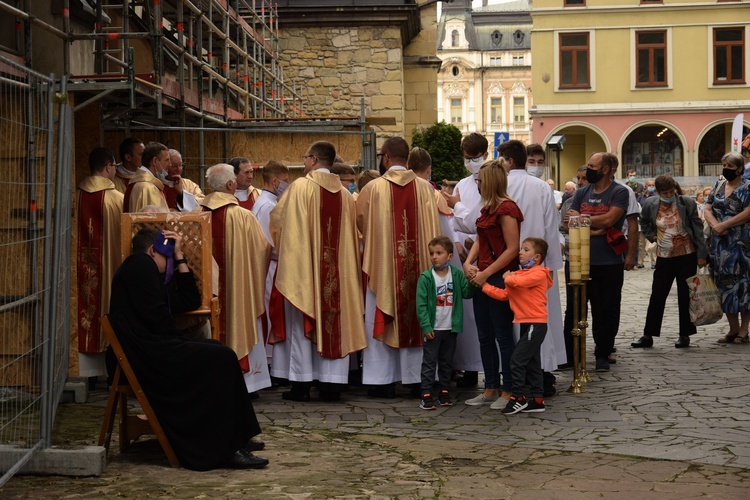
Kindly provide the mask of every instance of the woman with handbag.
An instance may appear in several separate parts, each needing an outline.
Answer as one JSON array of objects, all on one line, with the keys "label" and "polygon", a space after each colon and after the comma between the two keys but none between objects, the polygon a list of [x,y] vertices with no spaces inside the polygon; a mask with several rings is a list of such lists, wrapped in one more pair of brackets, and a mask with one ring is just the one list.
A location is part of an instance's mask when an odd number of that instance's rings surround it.
[{"label": "woman with handbag", "polygon": [[656,262],[643,336],[637,341],[630,345],[635,348],[653,347],[653,337],[660,336],[665,303],[674,281],[677,280],[679,319],[679,339],[675,344],[675,348],[687,348],[690,344],[690,336],[696,333],[696,326],[690,321],[689,306],[690,301],[687,280],[696,273],[696,265],[702,267],[706,266],[707,250],[703,234],[703,226],[697,211],[697,205],[692,198],[684,196],[679,184],[669,175],[660,175],[654,180],[658,197],[653,197],[644,202],[640,216],[641,230],[649,242],[656,243]]},{"label": "woman with handbag", "polygon": [[[493,299],[480,290],[485,283],[505,289],[503,273],[519,269],[520,227],[523,217],[519,208],[507,193],[507,176],[504,166],[504,159],[488,160],[480,167],[478,184],[483,208],[477,221],[477,240],[470,250],[464,264],[464,271],[469,282],[479,288],[475,293],[473,305],[480,346],[480,353],[485,376],[485,389],[483,393],[466,401],[466,405],[482,405],[492,403],[491,409],[503,409],[513,388],[510,361],[515,345],[513,334],[513,315],[509,303]],[[500,370],[502,370],[502,385],[500,383]],[[498,393],[502,387],[502,398]]]},{"label": "woman with handbag", "polygon": [[725,180],[718,181],[706,200],[704,216],[711,229],[710,250],[710,266],[715,283],[721,293],[722,309],[727,316],[730,328],[729,332],[717,341],[721,343],[748,344],[748,327],[750,323],[750,181],[743,180],[744,160],[741,154],[733,152],[725,155],[722,159],[722,175]]}]

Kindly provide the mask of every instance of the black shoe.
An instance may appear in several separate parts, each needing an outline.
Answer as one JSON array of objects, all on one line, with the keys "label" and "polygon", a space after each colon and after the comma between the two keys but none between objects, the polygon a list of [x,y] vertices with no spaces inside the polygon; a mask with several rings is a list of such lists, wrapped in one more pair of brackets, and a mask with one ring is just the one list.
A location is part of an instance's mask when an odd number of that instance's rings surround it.
[{"label": "black shoe", "polygon": [[638,341],[631,343],[631,347],[636,348],[649,348],[653,346],[653,338],[645,337],[647,336],[642,336]]},{"label": "black shoe", "polygon": [[543,374],[543,397],[550,397],[554,396],[557,392],[555,386],[556,381],[556,377],[550,372],[545,371]]},{"label": "black shoe", "polygon": [[242,448],[246,451],[251,452],[263,450],[265,447],[265,442],[252,438],[246,443],[246,445]]},{"label": "black shoe", "polygon": [[321,390],[319,392],[319,396],[322,401],[329,402],[336,402],[340,401],[340,397],[341,393],[339,391]]},{"label": "black shoe", "polygon": [[303,392],[291,390],[292,391],[283,392],[281,397],[285,400],[300,402],[310,402],[310,397],[309,392]]},{"label": "black shoe", "polygon": [[478,372],[472,371],[465,371],[461,379],[457,381],[456,386],[458,388],[473,388],[477,387],[478,383]]},{"label": "black shoe", "polygon": [[378,398],[393,399],[396,397],[395,384],[387,384],[385,385],[377,386],[369,388],[367,392],[369,397]]},{"label": "black shoe", "polygon": [[427,392],[421,396],[420,408],[424,410],[436,410],[437,406],[433,397],[432,399],[431,393]]},{"label": "black shoe", "polygon": [[254,455],[250,452],[241,449],[236,451],[229,460],[227,464],[228,468],[241,469],[258,469],[266,467],[269,463],[268,459]]},{"label": "black shoe", "polygon": [[452,401],[449,393],[447,389],[442,389],[439,393],[438,398],[440,406],[453,406],[453,402]]},{"label": "black shoe", "polygon": [[616,358],[610,355],[610,356],[606,357],[611,366],[611,364],[616,364],[617,362]]},{"label": "black shoe", "polygon": [[678,341],[675,344],[675,348],[686,348],[690,346],[690,337],[686,336],[680,336]]},{"label": "black shoe", "polygon": [[611,351],[612,353],[616,353],[617,352],[617,348],[614,346],[613,346]]},{"label": "black shoe", "polygon": [[596,360],[595,371],[600,372],[606,372],[610,370],[610,364],[607,358],[608,357],[598,357]]}]

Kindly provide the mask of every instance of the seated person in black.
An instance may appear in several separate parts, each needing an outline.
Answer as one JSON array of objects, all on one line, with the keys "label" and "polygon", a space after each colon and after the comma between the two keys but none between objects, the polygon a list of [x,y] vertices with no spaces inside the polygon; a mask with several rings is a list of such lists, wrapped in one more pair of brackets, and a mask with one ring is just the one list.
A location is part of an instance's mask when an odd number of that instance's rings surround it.
[{"label": "seated person in black", "polygon": [[113,278],[109,318],[116,334],[181,464],[188,469],[205,470],[222,467],[245,468],[260,468],[268,465],[268,460],[251,453],[263,448],[263,442],[251,438],[261,431],[249,397],[237,357],[232,349],[212,340],[187,339],[178,335],[172,315],[197,309],[200,304],[200,296],[194,276],[188,267],[181,249],[181,236],[175,232],[143,229],[133,237],[133,252],[118,269]]}]

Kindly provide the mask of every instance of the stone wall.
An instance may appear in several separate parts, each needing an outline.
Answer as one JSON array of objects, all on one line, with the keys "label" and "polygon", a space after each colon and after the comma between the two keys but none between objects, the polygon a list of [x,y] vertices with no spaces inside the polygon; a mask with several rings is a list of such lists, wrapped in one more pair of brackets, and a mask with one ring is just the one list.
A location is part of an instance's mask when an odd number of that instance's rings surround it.
[{"label": "stone wall", "polygon": [[378,137],[403,136],[406,132],[404,125],[404,81],[403,54],[400,29],[387,27],[325,28],[286,28],[280,34],[280,45],[279,50],[286,81],[294,85],[303,96],[305,104],[305,117],[360,117],[361,101],[364,97],[367,117],[395,117],[396,125],[375,126]]}]

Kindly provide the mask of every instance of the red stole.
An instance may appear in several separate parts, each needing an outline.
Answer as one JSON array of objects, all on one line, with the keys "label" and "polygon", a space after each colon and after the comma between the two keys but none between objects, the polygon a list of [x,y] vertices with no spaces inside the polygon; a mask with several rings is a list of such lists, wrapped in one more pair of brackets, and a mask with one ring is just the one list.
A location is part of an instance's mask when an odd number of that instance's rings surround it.
[{"label": "red stole", "polygon": [[284,297],[276,287],[276,276],[278,269],[278,265],[274,272],[273,283],[269,299],[269,309],[268,314],[271,324],[271,330],[273,333],[276,340],[270,343],[273,344],[287,340],[286,339],[286,328],[284,306]]},{"label": "red stole", "polygon": [[124,195],[123,208],[123,213],[127,213],[130,212],[129,206],[129,202],[133,187],[133,184],[128,184],[125,191]]},{"label": "red stole", "polygon": [[[320,192],[320,230],[321,238],[320,287],[319,294],[321,298],[322,346],[317,346],[322,358],[337,359],[343,357],[341,350],[341,331],[340,286],[341,278],[339,272],[339,241],[341,225],[341,192],[332,193],[321,187]],[[306,322],[306,333],[310,334],[315,327],[314,321],[310,319],[311,327],[308,331]]]},{"label": "red stole", "polygon": [[77,259],[78,313],[78,349],[80,353],[100,353],[100,323],[102,279],[101,275],[103,246],[103,206],[106,190],[90,193],[79,190],[78,201],[78,236]]},{"label": "red stole", "polygon": [[219,326],[219,341],[226,345],[226,307],[224,306],[226,299],[225,245],[225,230],[226,210],[228,206],[226,205],[212,211],[212,223],[213,255],[219,269],[219,295],[218,295],[220,307]]},{"label": "red stole", "polygon": [[244,201],[242,201],[238,199],[239,206],[248,210],[252,210],[253,206],[254,206],[255,200],[251,192],[248,195],[248,199]]},{"label": "red stole", "polygon": [[419,217],[417,207],[417,198],[415,181],[403,186],[390,182],[393,211],[392,231],[395,246],[394,253],[394,268],[395,273],[397,314],[395,318],[385,314],[380,309],[376,309],[375,320],[373,335],[376,337],[384,333],[387,325],[395,321],[399,339],[399,347],[422,347],[422,332],[417,319],[415,298],[420,266],[419,259],[418,237],[419,233],[418,228]]},{"label": "red stole", "polygon": [[178,194],[175,188],[170,186],[165,183],[164,186],[163,194],[169,208],[173,210],[178,210],[177,204],[177,200]]}]

